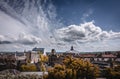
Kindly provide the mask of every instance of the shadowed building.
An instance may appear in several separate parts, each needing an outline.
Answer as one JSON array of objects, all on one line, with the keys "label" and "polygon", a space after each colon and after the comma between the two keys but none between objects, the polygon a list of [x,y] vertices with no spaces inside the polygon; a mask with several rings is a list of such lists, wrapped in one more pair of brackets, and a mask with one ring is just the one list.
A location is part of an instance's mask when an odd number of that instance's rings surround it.
[{"label": "shadowed building", "polygon": [[57,56],[54,48],[53,50],[52,48],[51,53],[49,56],[49,64],[50,66],[54,66],[57,61]]}]

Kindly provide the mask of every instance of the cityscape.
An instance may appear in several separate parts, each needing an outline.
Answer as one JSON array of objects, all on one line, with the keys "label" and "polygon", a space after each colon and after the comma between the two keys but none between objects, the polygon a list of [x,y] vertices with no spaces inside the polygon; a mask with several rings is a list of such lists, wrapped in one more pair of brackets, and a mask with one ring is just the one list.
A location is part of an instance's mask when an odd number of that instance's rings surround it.
[{"label": "cityscape", "polygon": [[[120,78],[119,74],[120,55],[120,51],[113,51],[95,52],[89,52],[80,53],[79,51],[75,50],[73,46],[71,46],[71,47],[68,51],[62,52],[56,52],[56,50],[52,48],[50,52],[44,52],[45,48],[38,48],[36,47],[31,50],[32,51],[16,52],[0,52],[0,71],[2,71],[1,74],[7,69],[9,69],[8,71],[15,75],[16,74],[23,75],[27,74],[32,75],[30,74],[35,74],[35,73],[40,76],[40,78],[44,77],[45,74],[45,78],[49,79],[54,78],[59,78],[60,75],[61,79],[63,78],[67,79],[77,77],[74,79],[84,79],[84,78],[88,79],[99,78],[103,79],[106,78],[106,79],[112,77],[118,79]],[[78,74],[79,76],[78,77],[76,72],[76,76],[66,76],[68,75],[70,75],[70,70],[68,74],[67,72],[63,72],[64,75],[60,74],[61,73],[59,72],[65,68],[62,66],[68,65],[66,64],[72,65],[72,63],[74,68],[74,66],[76,67],[79,62],[78,68],[80,66],[84,68],[88,67],[88,70],[80,69],[82,71],[81,73],[76,70],[79,74]],[[52,68],[58,68],[58,72],[52,72],[55,73],[53,74],[52,73],[51,69],[55,70]],[[91,73],[93,74],[86,75],[85,76],[85,72]],[[84,65],[81,63],[80,62],[86,63],[86,66],[82,66],[80,65]],[[93,70],[89,70],[89,68],[96,68]],[[117,71],[112,69],[114,69],[117,68]],[[72,71],[71,74],[75,75]],[[43,74],[39,72],[44,72],[44,74]],[[111,69],[111,70],[109,73],[109,69]],[[58,75],[59,76],[54,76],[56,75],[54,74]],[[67,73],[65,77],[65,73]],[[52,75],[48,75],[49,74],[51,74],[52,74]],[[92,73],[93,72],[95,73]],[[47,73],[47,76],[46,75]]]},{"label": "cityscape", "polygon": [[120,79],[120,8],[120,0],[0,0],[0,79]]}]

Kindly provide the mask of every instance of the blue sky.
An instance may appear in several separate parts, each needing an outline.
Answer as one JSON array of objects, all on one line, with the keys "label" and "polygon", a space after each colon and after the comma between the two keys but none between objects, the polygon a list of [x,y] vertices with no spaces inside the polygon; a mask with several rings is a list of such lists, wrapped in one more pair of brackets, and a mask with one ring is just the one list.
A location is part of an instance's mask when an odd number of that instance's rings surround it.
[{"label": "blue sky", "polygon": [[41,47],[46,49],[46,51],[49,51],[54,48],[57,51],[64,51],[62,52],[69,50],[72,45],[75,49],[81,52],[102,51],[119,51],[120,49],[119,44],[120,46],[120,14],[120,8],[119,10],[120,4],[120,0],[13,0],[15,1],[7,0],[1,0],[0,3],[0,51],[15,51],[32,50],[32,48],[37,47]]},{"label": "blue sky", "polygon": [[[75,24],[79,24],[83,22],[83,18],[82,20],[83,17],[85,21],[88,21],[95,20],[95,24],[101,26],[102,29],[109,30],[120,31],[120,14],[119,16],[120,12],[120,1],[118,0],[53,0],[53,2],[56,7],[57,12],[58,16],[58,18],[62,18],[60,19],[62,20],[64,24],[68,25]],[[84,15],[89,15],[85,17]]]}]

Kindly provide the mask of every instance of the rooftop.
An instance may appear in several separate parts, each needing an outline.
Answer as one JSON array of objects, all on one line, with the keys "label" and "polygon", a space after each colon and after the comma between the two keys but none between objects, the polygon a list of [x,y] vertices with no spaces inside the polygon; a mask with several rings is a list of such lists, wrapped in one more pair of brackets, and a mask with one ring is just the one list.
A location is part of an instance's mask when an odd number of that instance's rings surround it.
[{"label": "rooftop", "polygon": [[36,47],[31,50],[33,51],[40,51],[44,52],[44,48],[38,48]]}]

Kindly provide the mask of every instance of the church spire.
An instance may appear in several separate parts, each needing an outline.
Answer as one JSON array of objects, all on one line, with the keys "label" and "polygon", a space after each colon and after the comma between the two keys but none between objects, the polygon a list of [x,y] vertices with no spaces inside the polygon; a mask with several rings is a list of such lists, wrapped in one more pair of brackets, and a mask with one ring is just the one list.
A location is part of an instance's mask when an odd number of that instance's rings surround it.
[{"label": "church spire", "polygon": [[73,46],[71,46],[71,51],[74,50]]}]

